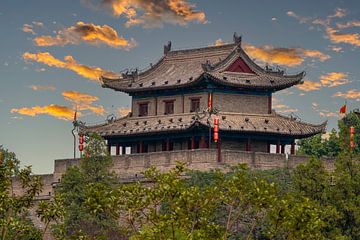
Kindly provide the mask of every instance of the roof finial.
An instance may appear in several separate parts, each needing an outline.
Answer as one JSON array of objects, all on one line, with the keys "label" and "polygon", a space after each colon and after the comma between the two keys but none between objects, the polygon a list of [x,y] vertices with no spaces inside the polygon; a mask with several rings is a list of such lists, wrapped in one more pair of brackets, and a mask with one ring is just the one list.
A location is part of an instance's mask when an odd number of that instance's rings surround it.
[{"label": "roof finial", "polygon": [[164,55],[165,55],[169,52],[171,51],[171,41],[168,41],[167,45],[164,45]]},{"label": "roof finial", "polygon": [[233,36],[233,40],[235,44],[241,45],[242,38],[241,34],[240,36],[236,33],[238,32],[234,32]]}]

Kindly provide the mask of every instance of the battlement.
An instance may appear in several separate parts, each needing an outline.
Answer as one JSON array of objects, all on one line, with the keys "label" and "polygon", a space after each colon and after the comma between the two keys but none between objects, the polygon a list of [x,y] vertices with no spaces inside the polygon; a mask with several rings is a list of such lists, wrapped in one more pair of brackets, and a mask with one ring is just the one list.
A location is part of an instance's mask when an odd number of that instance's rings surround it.
[{"label": "battlement", "polygon": [[[217,149],[196,149],[194,150],[188,150],[170,151],[120,155],[112,156],[113,160],[113,165],[111,170],[115,172],[119,177],[120,181],[125,182],[132,182],[143,178],[143,172],[150,167],[154,166],[161,171],[167,171],[175,167],[178,162],[186,163],[186,165],[189,169],[203,171],[209,171],[215,169],[219,169],[224,171],[228,170],[230,166],[234,166],[242,163],[247,164],[250,168],[263,170],[281,168],[293,168],[299,164],[306,162],[309,156],[278,154],[270,153],[229,150],[225,149],[221,150],[221,161],[218,161]],[[42,179],[44,185],[42,193],[37,198],[37,200],[50,199],[54,193],[54,188],[61,180],[62,176],[68,168],[79,164],[81,159],[63,159],[55,160],[54,168],[54,172],[50,174],[39,175]],[[17,178],[13,179],[13,190],[15,195],[21,194],[22,188]],[[331,171],[334,167],[334,159],[324,157],[323,162],[326,168]]]}]

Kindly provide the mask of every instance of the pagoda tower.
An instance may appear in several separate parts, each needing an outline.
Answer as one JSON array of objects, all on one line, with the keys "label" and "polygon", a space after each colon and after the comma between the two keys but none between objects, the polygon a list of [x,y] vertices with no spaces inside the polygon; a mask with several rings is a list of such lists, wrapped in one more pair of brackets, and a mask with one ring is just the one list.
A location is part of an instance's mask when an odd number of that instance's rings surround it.
[{"label": "pagoda tower", "polygon": [[[285,75],[283,71],[275,71],[268,68],[263,68],[256,64],[245,52],[241,46],[241,38],[234,34],[234,42],[226,45],[171,51],[171,42],[164,46],[164,56],[148,70],[141,72],[135,71],[123,73],[118,78],[101,76],[103,87],[126,93],[132,97],[131,111],[127,116],[117,119],[110,120],[105,124],[81,127],[81,132],[86,134],[97,133],[107,140],[109,149],[115,148],[116,155],[165,151],[188,150],[203,148],[217,148],[220,153],[222,149],[246,151],[265,152],[270,153],[270,148],[277,153],[284,153],[286,145],[290,145],[291,154],[295,154],[295,140],[312,136],[325,131],[326,122],[318,125],[304,122],[294,117],[289,117],[278,114],[272,108],[272,93],[302,83],[305,71],[294,75]],[[214,119],[219,119],[219,139],[215,144],[213,137]]]}]

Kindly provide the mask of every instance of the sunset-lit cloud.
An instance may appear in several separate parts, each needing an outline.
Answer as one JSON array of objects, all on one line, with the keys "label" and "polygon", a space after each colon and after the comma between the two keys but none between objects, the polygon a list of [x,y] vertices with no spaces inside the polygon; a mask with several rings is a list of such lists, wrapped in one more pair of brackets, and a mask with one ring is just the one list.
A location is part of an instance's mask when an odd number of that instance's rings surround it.
[{"label": "sunset-lit cloud", "polygon": [[284,66],[293,67],[298,66],[304,62],[305,58],[317,59],[321,61],[329,60],[330,56],[321,52],[317,50],[309,50],[301,48],[276,48],[270,45],[266,45],[258,47],[248,44],[244,46],[244,50],[253,58],[262,62],[273,64],[286,65]]},{"label": "sunset-lit cloud", "polygon": [[316,102],[313,102],[311,105],[312,110],[313,110],[318,113],[320,117],[339,117],[339,114],[335,112],[325,109],[321,109],[319,106],[320,105]]},{"label": "sunset-lit cloud", "polygon": [[75,26],[72,26],[68,28],[58,31],[55,36],[41,36],[37,37],[33,40],[36,46],[64,46],[70,44],[79,44],[83,42],[94,45],[98,45],[103,44],[116,48],[120,48],[129,49],[136,46],[136,42],[132,39],[128,40],[118,35],[116,30],[107,25],[99,26],[101,25],[95,25],[91,23],[77,22]]},{"label": "sunset-lit cloud", "polygon": [[[298,15],[291,11],[288,11],[287,14],[288,16],[296,18],[300,23],[305,23],[315,25],[321,25],[324,29],[326,39],[327,38],[333,43],[343,43],[348,44],[359,47],[360,45],[360,33],[344,33],[340,32],[340,30],[353,27],[360,27],[360,21],[356,20],[345,23],[338,23],[332,24],[332,20],[335,18],[341,18],[347,15],[346,9],[336,8],[334,14],[330,15],[323,19],[318,19],[320,18],[315,19],[308,17],[303,17]],[[332,25],[337,25],[335,26]]]},{"label": "sunset-lit cloud", "polygon": [[23,24],[22,31],[28,33],[30,33],[34,35],[38,34],[34,31],[34,27],[42,27],[44,26],[42,22],[33,21],[32,24]]},{"label": "sunset-lit cloud", "polygon": [[63,120],[73,120],[75,109],[77,112],[77,117],[79,117],[86,111],[99,115],[103,115],[105,113],[105,109],[100,105],[95,105],[94,102],[99,100],[99,98],[95,96],[88,94],[75,91],[66,91],[62,93],[65,101],[69,102],[72,106],[65,106],[61,105],[53,104],[42,106],[25,107],[19,108],[15,108],[11,109],[11,113],[16,113],[20,114],[34,117],[38,115],[48,115]]},{"label": "sunset-lit cloud", "polygon": [[338,23],[336,24],[337,28],[342,29],[350,28],[355,27],[360,27],[360,22],[359,20],[356,20],[352,21],[344,23]]},{"label": "sunset-lit cloud", "polygon": [[330,72],[330,73],[320,76],[320,81],[323,86],[329,87],[333,87],[343,85],[349,83],[348,76],[348,74],[340,72]]},{"label": "sunset-lit cloud", "polygon": [[54,67],[71,70],[79,75],[92,80],[99,81],[100,76],[105,75],[110,76],[114,76],[117,74],[112,72],[104,70],[98,67],[87,66],[82,64],[77,63],[72,56],[65,56],[63,61],[58,59],[53,56],[48,52],[44,52],[34,53],[25,52],[22,56],[24,60],[31,60],[37,62],[42,63],[49,66]]},{"label": "sunset-lit cloud", "polygon": [[216,46],[224,45],[226,43],[220,38],[216,40],[213,45]]},{"label": "sunset-lit cloud", "polygon": [[[195,5],[190,3],[186,0],[101,0],[100,7],[110,10],[113,16],[118,17],[124,17],[126,20],[125,26],[128,27],[140,25],[146,28],[161,27],[164,23],[168,23],[182,25],[186,25],[190,22],[207,23],[206,17],[204,12],[195,10]],[[95,5],[93,0],[85,0],[88,4]]]},{"label": "sunset-lit cloud", "polygon": [[117,112],[120,117],[124,117],[125,116],[129,114],[127,113],[131,112],[131,109],[129,107],[121,107],[117,109]]},{"label": "sunset-lit cloud", "polygon": [[[43,106],[25,107],[17,109],[15,108],[11,109],[11,113],[17,113],[23,115],[31,116],[34,117],[38,115],[47,115],[52,116],[59,119],[66,120],[72,120],[74,115],[74,110],[66,106],[58,105],[54,104],[50,104],[50,105]],[[78,114],[81,115],[81,113]]]},{"label": "sunset-lit cloud", "polygon": [[338,46],[329,46],[330,49],[335,52],[338,53],[343,51],[343,48]]},{"label": "sunset-lit cloud", "polygon": [[302,84],[296,85],[297,88],[303,91],[308,92],[317,90],[321,89],[322,86],[321,83],[317,82],[315,82],[308,80],[304,80]]},{"label": "sunset-lit cloud", "polygon": [[339,117],[339,114],[335,112],[330,111],[325,109],[321,110],[319,110],[319,113],[320,117],[335,117],[335,118]]},{"label": "sunset-lit cloud", "polygon": [[345,43],[359,47],[360,45],[360,34],[356,33],[340,33],[338,32],[340,31],[330,27],[328,27],[327,26],[326,31],[327,36],[331,42],[336,43]]},{"label": "sunset-lit cloud", "polygon": [[272,108],[276,110],[276,112],[283,113],[289,113],[296,112],[299,110],[291,107],[285,104],[284,104],[282,99],[280,99],[273,97],[272,102]]},{"label": "sunset-lit cloud", "polygon": [[360,101],[360,91],[354,90],[351,89],[344,93],[340,92],[335,93],[333,96],[334,97],[341,97],[347,99],[354,99],[358,101]]},{"label": "sunset-lit cloud", "polygon": [[37,85],[31,85],[30,88],[35,91],[54,91],[57,89],[53,86]]},{"label": "sunset-lit cloud", "polygon": [[91,95],[75,91],[66,91],[62,93],[62,94],[65,100],[70,102],[73,104],[74,108],[80,111],[88,110],[98,115],[103,115],[105,112],[105,108],[104,110],[103,106],[98,105],[94,105],[92,104],[96,101],[100,99],[96,96]]},{"label": "sunset-lit cloud", "polygon": [[35,31],[33,30],[33,26],[29,24],[24,24],[22,30],[22,31],[26,33],[30,33],[34,35],[36,35]]}]

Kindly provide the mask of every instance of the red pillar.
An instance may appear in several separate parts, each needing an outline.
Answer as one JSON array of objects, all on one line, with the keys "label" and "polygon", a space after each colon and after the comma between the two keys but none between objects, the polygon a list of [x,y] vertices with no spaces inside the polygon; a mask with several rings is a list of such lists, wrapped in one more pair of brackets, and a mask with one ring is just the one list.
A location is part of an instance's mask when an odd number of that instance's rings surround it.
[{"label": "red pillar", "polygon": [[140,141],[139,146],[139,153],[143,153],[144,151],[144,145],[143,141]]},{"label": "red pillar", "polygon": [[282,145],[281,146],[281,153],[284,154],[285,153],[285,149],[286,145],[284,144]]},{"label": "red pillar", "polygon": [[166,151],[170,151],[170,140],[168,139],[166,139]]},{"label": "red pillar", "polygon": [[217,161],[220,162],[221,162],[221,139],[219,138],[217,142]]},{"label": "red pillar", "polygon": [[206,143],[205,136],[201,136],[200,143],[200,148],[206,148]]},{"label": "red pillar", "polygon": [[120,146],[118,143],[116,146],[116,155],[120,155]]},{"label": "red pillar", "polygon": [[294,155],[295,153],[295,142],[292,142],[291,145],[291,149],[290,154]]},{"label": "red pillar", "polygon": [[195,149],[195,138],[196,137],[192,136],[191,141],[191,149]]},{"label": "red pillar", "polygon": [[126,153],[126,146],[122,146],[122,155],[125,155]]},{"label": "red pillar", "polygon": [[246,151],[251,151],[251,140],[249,137],[246,142]]},{"label": "red pillar", "polygon": [[107,145],[108,148],[108,152],[110,156],[111,154],[111,145],[109,143],[108,146]]},{"label": "red pillar", "polygon": [[280,153],[280,141],[278,141],[276,145],[276,153]]}]

